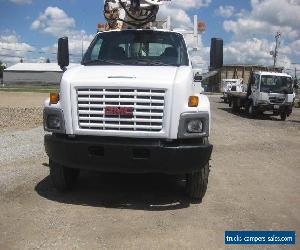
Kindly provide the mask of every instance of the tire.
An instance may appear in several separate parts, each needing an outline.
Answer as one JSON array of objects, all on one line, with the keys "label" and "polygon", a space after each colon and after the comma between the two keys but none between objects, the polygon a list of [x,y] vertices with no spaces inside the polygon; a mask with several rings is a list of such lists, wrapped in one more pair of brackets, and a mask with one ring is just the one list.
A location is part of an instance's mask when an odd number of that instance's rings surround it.
[{"label": "tire", "polygon": [[207,189],[209,172],[209,163],[207,163],[201,170],[200,172],[190,173],[192,174],[187,174],[186,185],[186,189],[187,193],[192,200],[198,203],[201,203],[203,198],[205,195]]},{"label": "tire", "polygon": [[280,115],[281,121],[286,121],[287,117],[287,113],[281,113]]},{"label": "tire", "polygon": [[232,103],[232,113],[239,113],[240,112],[240,108],[236,100],[233,100]]},{"label": "tire", "polygon": [[255,118],[256,117],[256,113],[252,102],[251,102],[248,108],[248,113],[251,118]]},{"label": "tire", "polygon": [[81,170],[77,169],[69,168],[56,163],[50,160],[49,163],[50,172],[50,176],[53,185],[58,191],[63,192],[70,190],[75,184]]}]

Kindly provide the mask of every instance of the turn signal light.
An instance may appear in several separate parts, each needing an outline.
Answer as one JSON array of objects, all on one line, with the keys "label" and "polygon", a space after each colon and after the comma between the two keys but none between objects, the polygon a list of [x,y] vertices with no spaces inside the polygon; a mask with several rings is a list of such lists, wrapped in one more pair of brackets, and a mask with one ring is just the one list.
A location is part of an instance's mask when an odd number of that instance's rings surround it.
[{"label": "turn signal light", "polygon": [[189,99],[188,106],[191,107],[197,107],[199,103],[199,98],[196,96],[190,96]]},{"label": "turn signal light", "polygon": [[102,32],[106,30],[106,25],[101,23],[100,22],[97,26],[98,31]]},{"label": "turn signal light", "polygon": [[59,101],[59,94],[57,93],[50,93],[50,104],[57,104]]}]

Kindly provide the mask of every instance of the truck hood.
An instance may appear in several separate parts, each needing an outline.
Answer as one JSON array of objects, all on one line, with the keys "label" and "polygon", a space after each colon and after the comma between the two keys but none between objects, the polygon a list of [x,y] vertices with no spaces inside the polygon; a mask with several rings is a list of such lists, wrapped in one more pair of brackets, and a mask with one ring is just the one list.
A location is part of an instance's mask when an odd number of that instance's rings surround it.
[{"label": "truck hood", "polygon": [[128,87],[134,87],[136,83],[139,87],[148,85],[152,87],[171,87],[167,85],[173,85],[177,74],[180,68],[186,68],[188,67],[156,66],[112,66],[82,66],[74,67],[66,71],[62,79],[73,85],[87,86],[89,85],[93,86],[98,85],[103,85],[111,86],[117,84],[118,87],[126,87],[128,84]]}]

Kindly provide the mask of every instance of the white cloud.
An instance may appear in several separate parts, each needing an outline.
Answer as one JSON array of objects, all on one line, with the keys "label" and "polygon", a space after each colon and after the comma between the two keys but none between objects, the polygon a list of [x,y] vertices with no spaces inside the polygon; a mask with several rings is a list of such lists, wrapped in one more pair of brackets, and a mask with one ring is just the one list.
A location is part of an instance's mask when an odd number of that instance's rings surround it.
[{"label": "white cloud", "polygon": [[[269,66],[273,65],[273,59],[269,52],[273,49],[274,44],[265,39],[260,39],[254,38],[244,41],[234,41],[228,44],[224,48],[224,63],[229,64],[233,63],[246,64],[265,65]],[[290,47],[282,46],[281,52],[278,58],[278,66],[285,66],[290,65],[291,61],[290,62],[289,56],[291,52]]]},{"label": "white cloud", "polygon": [[163,20],[167,18],[169,16],[171,16],[172,26],[172,27],[181,28],[188,28],[192,27],[192,23],[191,19],[187,13],[187,12],[181,9],[179,9],[167,6],[162,6],[160,9],[159,14],[157,19]]},{"label": "white cloud", "polygon": [[234,32],[234,35],[240,39],[243,37],[247,39],[254,36],[259,35],[274,35],[278,30],[282,32],[284,36],[292,40],[300,36],[300,29],[298,24],[300,23],[300,0],[251,0],[252,11],[248,12],[242,11],[244,12],[239,13],[239,18],[236,20],[228,20],[224,21],[223,26],[226,32]]},{"label": "white cloud", "polygon": [[20,61],[20,59],[25,57],[30,53],[35,50],[35,48],[26,43],[24,43],[20,41],[20,37],[14,32],[7,31],[6,34],[0,35],[0,60],[5,63],[9,65]]},{"label": "white cloud", "polygon": [[[192,18],[188,15],[187,11],[191,10],[200,9],[198,8],[208,7],[212,0],[172,0],[172,4],[168,4],[161,6],[159,12],[157,20],[165,20],[169,16],[171,16],[171,22],[172,28],[179,28],[185,30],[192,29],[193,25]],[[190,51],[190,55],[193,62],[195,66],[202,69],[207,70],[208,66],[209,58],[209,48],[204,47],[203,45],[201,36],[199,36],[199,42],[198,46],[199,50],[197,51]],[[195,46],[193,38],[186,36],[185,38],[188,46],[193,47]]]},{"label": "white cloud", "polygon": [[29,4],[33,3],[32,2],[32,0],[10,0],[10,2],[20,5]]},{"label": "white cloud", "polygon": [[[69,45],[70,59],[71,62],[78,62],[81,60],[82,52],[82,48],[84,53],[89,46],[91,42],[94,37],[93,35],[89,35],[84,31],[69,31],[68,34]],[[49,53],[53,54],[57,52],[57,43],[56,43],[51,46],[46,47],[42,48],[42,51],[46,53],[46,54]]]},{"label": "white cloud", "polygon": [[174,8],[185,9],[183,10],[193,9],[197,8],[208,7],[212,0],[178,0],[172,0],[171,4]]},{"label": "white cloud", "polygon": [[[31,29],[46,33],[56,38],[67,36],[69,39],[69,48],[71,57],[71,61],[80,61],[82,52],[82,44],[85,51],[89,45],[92,40],[94,36],[88,34],[83,30],[76,30],[76,23],[74,18],[68,16],[65,11],[57,7],[47,7],[44,12],[40,14],[38,18],[32,22]],[[57,44],[47,47],[42,48],[42,51],[48,53],[57,53]]]},{"label": "white cloud", "polygon": [[225,63],[245,63],[269,65],[273,65],[273,59],[269,52],[274,49],[275,45],[274,36],[279,30],[282,34],[279,50],[278,66],[287,66],[295,59],[295,55],[300,55],[300,29],[299,25],[300,21],[300,0],[251,0],[251,11],[242,10],[234,16],[235,18],[223,21],[223,27],[225,31],[233,33],[233,40],[229,44],[225,45],[224,54]]},{"label": "white cloud", "polygon": [[300,38],[299,40],[295,40],[295,41],[291,43],[291,48],[292,52],[300,56]]},{"label": "white cloud", "polygon": [[189,10],[193,10],[205,7],[208,7],[212,0],[184,0],[186,1],[180,0],[172,0],[171,4],[162,5],[160,8],[158,15],[158,19],[165,19],[169,16],[171,16],[172,24],[173,27],[180,28],[191,28],[192,26],[192,21],[187,12]]},{"label": "white cloud", "polygon": [[229,18],[229,17],[233,16],[233,15],[235,11],[235,10],[234,6],[229,6],[231,5],[225,6],[221,6],[223,5],[219,6],[219,8],[215,10],[215,15],[220,16],[225,18]]},{"label": "white cloud", "polygon": [[36,20],[32,22],[31,27],[34,30],[38,30],[42,32],[47,33],[54,36],[61,36],[66,35],[66,34],[69,30],[70,29],[75,27],[75,22],[74,18],[69,17],[65,12],[65,11],[57,7],[47,7],[45,11],[42,13],[40,15]]}]

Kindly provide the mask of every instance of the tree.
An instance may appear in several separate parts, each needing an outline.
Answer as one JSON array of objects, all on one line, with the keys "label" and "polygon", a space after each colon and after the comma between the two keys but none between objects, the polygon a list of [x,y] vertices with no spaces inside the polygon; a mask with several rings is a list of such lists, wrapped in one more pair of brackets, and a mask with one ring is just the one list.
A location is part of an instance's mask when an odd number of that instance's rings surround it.
[{"label": "tree", "polygon": [[0,78],[3,78],[3,72],[6,67],[2,62],[1,60],[0,63]]}]

